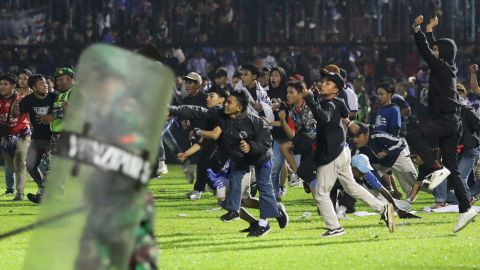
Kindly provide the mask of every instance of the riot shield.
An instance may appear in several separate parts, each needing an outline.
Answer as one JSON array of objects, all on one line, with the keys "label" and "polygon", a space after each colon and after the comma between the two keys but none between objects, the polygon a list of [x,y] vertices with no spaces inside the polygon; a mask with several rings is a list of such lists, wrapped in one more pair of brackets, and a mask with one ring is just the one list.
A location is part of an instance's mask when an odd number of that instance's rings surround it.
[{"label": "riot shield", "polygon": [[38,219],[47,223],[33,232],[26,259],[24,269],[87,269],[91,270],[104,269],[127,269],[135,238],[135,230],[139,225],[145,203],[145,187],[150,175],[151,163],[155,162],[158,148],[158,141],[163,125],[174,82],[174,76],[170,69],[158,63],[128,51],[108,45],[93,45],[84,51],[80,58],[77,70],[76,88],[71,97],[64,117],[63,130],[59,136],[57,149],[52,160],[51,168]]}]

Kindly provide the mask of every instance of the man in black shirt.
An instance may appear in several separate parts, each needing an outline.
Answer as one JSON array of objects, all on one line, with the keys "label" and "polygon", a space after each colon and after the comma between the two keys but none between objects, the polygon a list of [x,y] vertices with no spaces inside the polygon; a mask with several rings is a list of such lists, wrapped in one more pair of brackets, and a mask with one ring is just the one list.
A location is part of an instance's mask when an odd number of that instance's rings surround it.
[{"label": "man in black shirt", "polygon": [[350,164],[351,162],[351,153],[345,141],[345,133],[342,118],[348,115],[348,110],[343,102],[335,98],[339,92],[344,86],[344,82],[340,75],[323,69],[322,68],[321,73],[324,77],[321,83],[320,94],[324,99],[319,103],[316,102],[312,94],[304,90],[305,100],[311,111],[317,121],[317,147],[315,153],[315,161],[317,165],[316,182],[314,197],[325,222],[328,231],[321,236],[326,237],[342,236],[345,232],[340,225],[330,198],[330,193],[337,179],[338,179],[347,193],[353,197],[361,200],[365,202],[381,214],[381,218],[385,221],[392,233],[394,228],[393,219],[393,205],[390,204],[384,205],[355,181]]},{"label": "man in black shirt", "polygon": [[[456,196],[459,202],[459,216],[453,230],[454,234],[467,226],[478,214],[472,209],[467,196],[467,193],[459,174],[458,165],[457,145],[460,137],[461,129],[460,103],[456,89],[457,67],[455,62],[457,47],[454,41],[446,38],[435,40],[432,30],[438,25],[438,18],[434,16],[426,27],[427,36],[422,32],[420,26],[423,22],[423,16],[416,17],[413,29],[416,45],[420,53],[430,69],[428,96],[428,107],[432,120],[417,126],[414,120],[407,127],[407,140],[409,144],[418,154],[425,163],[419,167],[419,176],[412,192],[418,189],[422,180],[428,178],[427,174],[431,171],[429,189],[433,189],[440,184],[448,177],[449,184],[453,187]],[[428,143],[438,140],[440,150],[442,154],[442,165],[430,148]]]},{"label": "man in black shirt", "polygon": [[20,102],[19,107],[20,112],[28,114],[33,130],[31,143],[27,153],[26,166],[29,173],[32,178],[38,186],[38,192],[36,195],[28,192],[27,196],[29,200],[35,203],[39,203],[44,189],[44,175],[39,167],[42,157],[48,152],[50,141],[52,134],[50,128],[50,126],[39,121],[39,118],[52,112],[53,104],[57,94],[49,93],[47,82],[44,76],[36,73],[28,78],[28,84],[31,89],[33,89],[33,94],[27,96]]}]

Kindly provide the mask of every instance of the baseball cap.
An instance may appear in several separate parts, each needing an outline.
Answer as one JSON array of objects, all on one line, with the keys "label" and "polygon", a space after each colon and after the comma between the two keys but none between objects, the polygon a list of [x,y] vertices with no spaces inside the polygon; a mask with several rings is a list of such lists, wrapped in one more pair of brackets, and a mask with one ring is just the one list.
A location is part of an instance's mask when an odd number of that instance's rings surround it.
[{"label": "baseball cap", "polygon": [[357,168],[360,172],[365,173],[367,173],[375,169],[370,165],[369,159],[366,155],[362,154],[357,154],[352,157],[351,162],[352,167],[353,167]]},{"label": "baseball cap", "polygon": [[59,77],[66,75],[73,77],[74,76],[74,72],[71,68],[65,67],[61,68],[58,68],[55,70],[54,77],[56,80]]},{"label": "baseball cap", "polygon": [[343,90],[345,85],[345,83],[343,79],[340,75],[340,74],[327,71],[326,69],[320,69],[320,74],[321,74],[325,77],[329,78],[330,80],[334,82],[339,90]]},{"label": "baseball cap", "polygon": [[199,84],[200,84],[202,83],[202,79],[200,75],[198,73],[194,72],[190,72],[187,76],[184,76],[184,79],[186,79],[194,81],[198,83]]}]

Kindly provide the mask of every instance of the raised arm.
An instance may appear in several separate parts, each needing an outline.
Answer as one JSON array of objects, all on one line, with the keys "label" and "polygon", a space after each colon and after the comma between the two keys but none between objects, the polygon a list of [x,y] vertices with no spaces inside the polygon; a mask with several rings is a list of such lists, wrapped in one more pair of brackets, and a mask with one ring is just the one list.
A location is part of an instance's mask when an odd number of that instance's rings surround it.
[{"label": "raised arm", "polygon": [[478,82],[477,73],[479,69],[477,64],[472,64],[470,67],[470,84],[471,92],[472,90],[475,94],[480,95],[480,88]]},{"label": "raised arm", "polygon": [[177,116],[183,119],[189,119],[187,120],[196,119],[211,119],[212,117],[211,112],[207,109],[203,107],[199,106],[189,105],[183,105],[179,106],[169,106],[169,113],[172,115]]},{"label": "raised arm", "polygon": [[431,45],[434,44],[435,40],[433,33],[433,28],[435,28],[438,24],[438,17],[434,16],[436,17],[430,19],[430,21],[426,26],[426,35],[427,41],[429,44],[429,46],[433,46]]},{"label": "raised arm", "polygon": [[415,42],[418,49],[422,57],[427,63],[432,70],[436,68],[437,64],[439,61],[435,56],[434,52],[433,52],[428,43],[425,35],[421,30],[420,26],[423,22],[423,16],[421,15],[415,19],[415,22],[413,26],[413,30],[415,34]]},{"label": "raised arm", "polygon": [[328,103],[327,108],[322,108],[320,104],[314,100],[314,99],[313,95],[309,94],[304,97],[304,98],[307,105],[310,109],[315,119],[318,123],[327,123],[331,121],[333,117],[333,113],[335,108],[335,105],[331,102]]},{"label": "raised arm", "polygon": [[198,134],[197,135],[205,139],[216,140],[219,138],[222,132],[222,129],[218,126],[211,131],[203,130],[198,129],[198,131],[196,130],[194,131]]}]

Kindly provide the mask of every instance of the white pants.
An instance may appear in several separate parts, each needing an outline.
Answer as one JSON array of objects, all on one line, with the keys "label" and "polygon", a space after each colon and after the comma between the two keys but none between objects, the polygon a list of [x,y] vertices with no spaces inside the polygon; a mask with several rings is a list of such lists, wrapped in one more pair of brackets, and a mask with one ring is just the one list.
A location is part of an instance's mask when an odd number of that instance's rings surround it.
[{"label": "white pants", "polygon": [[340,227],[333,205],[330,198],[330,192],[337,179],[339,180],[345,191],[354,198],[362,201],[366,203],[376,211],[381,213],[384,209],[384,205],[364,188],[355,181],[352,173],[351,164],[351,155],[349,147],[345,147],[344,149],[337,158],[328,164],[317,167],[316,184],[314,198],[320,211],[326,225],[327,229],[335,229]]},{"label": "white pants", "polygon": [[[410,154],[407,148],[401,151],[397,159],[391,169],[399,182],[404,192],[409,193],[418,175],[415,167],[413,163],[409,157],[406,156]],[[388,172],[389,168],[383,166],[377,165],[373,167],[378,171],[378,172],[381,177]]]}]

